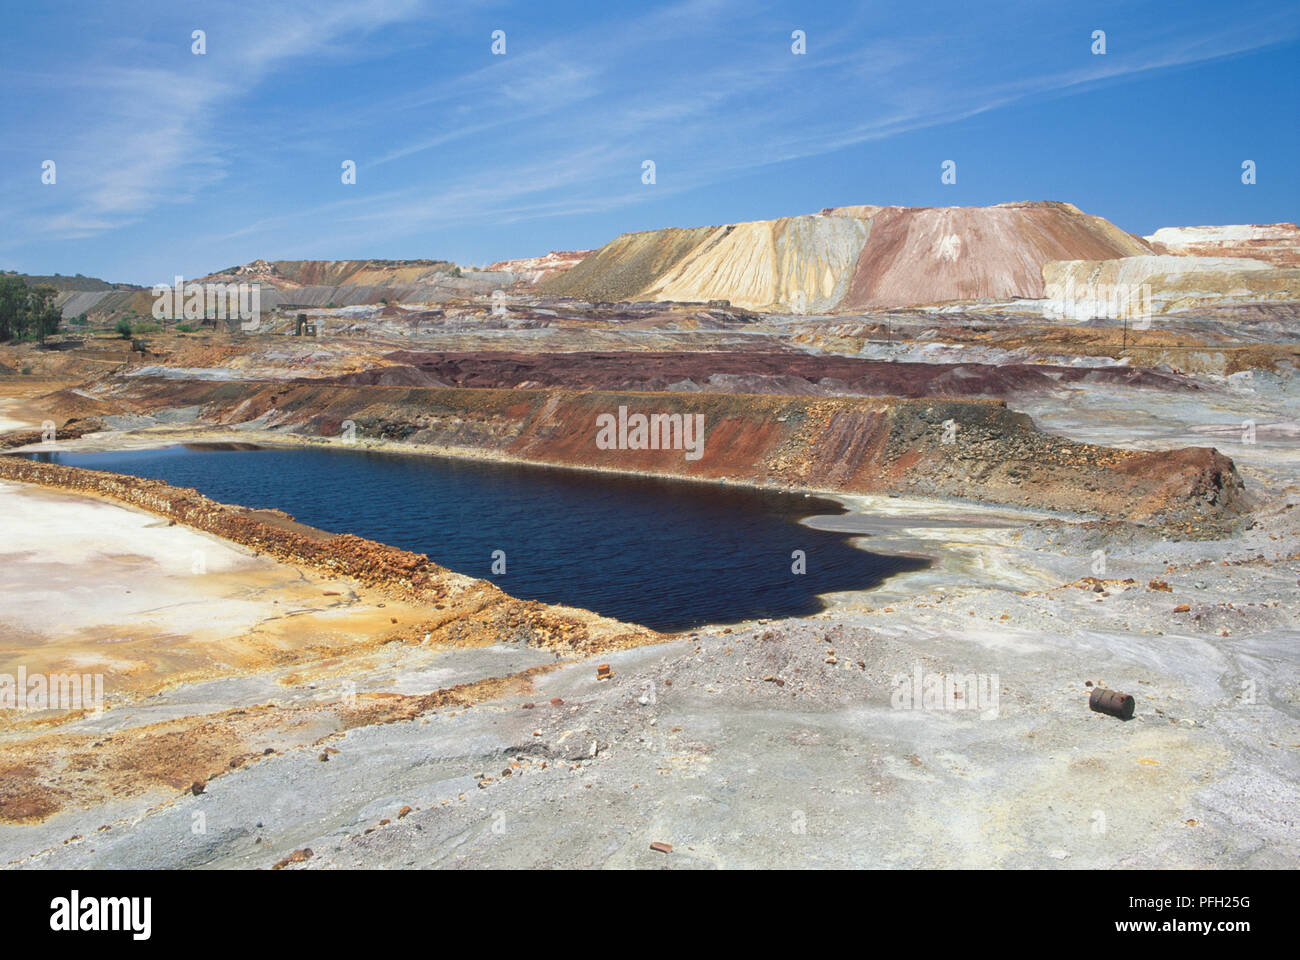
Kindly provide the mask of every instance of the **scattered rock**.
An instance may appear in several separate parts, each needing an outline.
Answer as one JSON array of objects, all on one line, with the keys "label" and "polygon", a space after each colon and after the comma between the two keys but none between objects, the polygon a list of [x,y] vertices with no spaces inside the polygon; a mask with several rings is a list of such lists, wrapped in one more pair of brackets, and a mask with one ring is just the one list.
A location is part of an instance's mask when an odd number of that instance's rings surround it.
[{"label": "scattered rock", "polygon": [[289,864],[303,862],[313,857],[313,852],[311,848],[302,848],[293,852],[272,866],[271,870],[279,870]]}]

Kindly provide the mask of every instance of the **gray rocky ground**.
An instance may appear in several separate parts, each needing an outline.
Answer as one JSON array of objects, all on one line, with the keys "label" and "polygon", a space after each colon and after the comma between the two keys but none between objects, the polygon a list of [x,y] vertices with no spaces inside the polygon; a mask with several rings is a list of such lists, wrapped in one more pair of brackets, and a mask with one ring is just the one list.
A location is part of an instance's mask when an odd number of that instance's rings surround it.
[{"label": "gray rocky ground", "polygon": [[[976,526],[980,511],[964,510],[955,527],[880,525],[880,509],[906,513],[920,505],[860,503],[874,547],[941,550],[943,563],[874,594],[844,596],[822,617],[705,630],[674,642],[607,655],[614,678],[597,681],[594,661],[575,662],[541,678],[528,694],[331,736],[327,763],[317,746],[292,749],[214,780],[200,797],[187,794],[141,809],[63,814],[40,829],[6,827],[0,834],[5,859],[29,866],[164,866],[267,867],[305,847],[314,853],[298,867],[726,866],[1294,866],[1300,858],[1296,827],[1300,739],[1296,675],[1300,516],[1294,495],[1231,542],[1151,544],[1138,535],[1128,544],[1048,518],[1024,526]],[[407,684],[434,686],[538,663],[530,650],[431,653],[424,675],[403,664]],[[161,712],[177,701],[260,702],[275,693],[266,682],[230,681],[219,689],[177,690],[145,709]],[[902,702],[896,692],[917,673],[953,677],[965,696],[942,705]],[[1127,723],[1088,711],[1089,682],[1135,695],[1138,715]],[[1093,576],[1096,549],[1107,550],[1100,583],[1061,586]],[[365,683],[391,690],[394,677],[378,671]],[[650,850],[652,841],[672,844],[671,855]]]}]

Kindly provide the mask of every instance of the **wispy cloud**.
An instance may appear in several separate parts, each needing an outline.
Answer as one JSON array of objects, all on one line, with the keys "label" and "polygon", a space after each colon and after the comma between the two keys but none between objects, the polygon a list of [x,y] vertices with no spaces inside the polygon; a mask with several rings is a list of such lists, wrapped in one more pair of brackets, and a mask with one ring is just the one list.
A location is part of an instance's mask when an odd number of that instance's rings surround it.
[{"label": "wispy cloud", "polygon": [[[930,31],[890,42],[878,39],[852,51],[840,42],[826,55],[808,59],[787,55],[739,63],[715,56],[683,72],[652,69],[657,51],[698,38],[699,24],[665,22],[654,32],[637,23],[569,36],[514,64],[510,84],[550,90],[549,112],[522,102],[512,111],[495,99],[487,121],[458,126],[449,118],[441,133],[392,148],[373,162],[381,165],[489,137],[497,143],[496,157],[430,191],[425,183],[367,205],[365,211],[346,220],[350,229],[370,223],[397,235],[484,218],[507,222],[612,209],[644,202],[645,192],[636,188],[642,159],[655,159],[672,170],[655,188],[658,195],[679,193],[726,181],[752,170],[970,118],[1032,98],[1051,98],[1159,70],[1235,55],[1295,37],[1294,29],[1227,31],[1213,37],[1158,36],[1135,47],[1122,58],[1088,57],[1067,68],[1047,60],[1037,72],[1007,79],[989,73],[986,61],[958,58],[950,34]],[[492,100],[494,87],[484,70],[452,81],[459,94]],[[713,4],[717,32],[745,9]],[[416,94],[413,101],[432,105],[442,100],[436,88]],[[581,83],[567,83],[568,65],[580,62]]]},{"label": "wispy cloud", "polygon": [[[271,0],[255,3],[214,5],[200,19],[213,47],[201,57],[192,52],[189,32],[178,32],[170,49],[107,45],[101,60],[89,60],[58,74],[56,84],[68,90],[64,112],[49,115],[48,145],[56,145],[61,169],[58,192],[33,195],[20,217],[25,229],[74,239],[129,224],[160,206],[190,201],[223,177],[228,163],[216,132],[216,121],[229,111],[245,109],[244,102],[276,72],[301,59],[320,56],[374,30],[419,15],[421,0],[296,2]],[[50,78],[17,70],[9,78],[31,87]]]},{"label": "wispy cloud", "polygon": [[[452,6],[416,0],[230,0],[207,11],[208,55],[189,54],[190,15],[174,15],[158,0],[119,20],[101,19],[103,34],[49,67],[37,56],[5,56],[0,77],[27,113],[0,119],[0,155],[31,172],[39,156],[58,154],[59,189],[40,190],[31,174],[1,180],[0,218],[17,225],[0,247],[49,238],[71,240],[168,225],[180,212],[223,250],[248,247],[330,251],[407,238],[417,241],[443,230],[615,211],[736,181],[757,171],[988,114],[1026,101],[1067,96],[1166,70],[1247,53],[1300,36],[1295,11],[1270,3],[1145,19],[1141,29],[1124,29],[1127,5],[1112,7],[1116,53],[1090,57],[1076,17],[1027,3],[991,12],[957,3],[941,16],[913,16],[884,5],[850,5],[818,21],[803,7],[735,0],[691,0],[643,9],[556,13],[489,2]],[[510,53],[491,56],[488,32],[498,25],[508,29]],[[339,185],[339,159],[356,161],[360,187]],[[808,27],[808,55],[791,54],[790,30]],[[644,159],[659,165],[654,192],[639,183]]]}]

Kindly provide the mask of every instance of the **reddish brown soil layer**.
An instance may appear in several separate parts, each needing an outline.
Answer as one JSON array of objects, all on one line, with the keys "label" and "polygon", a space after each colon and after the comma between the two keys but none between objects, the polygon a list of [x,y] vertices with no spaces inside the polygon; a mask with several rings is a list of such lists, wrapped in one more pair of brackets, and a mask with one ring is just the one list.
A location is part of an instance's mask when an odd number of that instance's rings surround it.
[{"label": "reddish brown soil layer", "polygon": [[958,364],[897,362],[784,351],[758,352],[641,352],[632,357],[620,352],[528,353],[508,352],[430,352],[398,351],[384,356],[391,365],[334,378],[332,382],[349,385],[446,386],[481,388],[556,388],[613,390],[703,389],[707,392],[920,397],[1010,396],[1016,393],[1046,391],[1060,384],[1088,382],[1178,390],[1198,389],[1188,379],[1141,368],[1115,366],[1088,368],[1015,363],[998,365],[979,363]]}]

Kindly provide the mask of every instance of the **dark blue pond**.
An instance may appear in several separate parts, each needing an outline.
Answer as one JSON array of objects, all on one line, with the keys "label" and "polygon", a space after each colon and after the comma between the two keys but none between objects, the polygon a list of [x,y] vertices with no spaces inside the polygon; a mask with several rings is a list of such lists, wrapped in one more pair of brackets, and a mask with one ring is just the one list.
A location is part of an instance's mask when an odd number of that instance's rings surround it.
[{"label": "dark blue pond", "polygon": [[[799,495],[691,483],[411,455],[305,449],[239,449],[184,445],[160,450],[88,454],[32,454],[33,459],[160,479],[175,486],[192,487],[217,501],[285,510],[303,523],[332,532],[350,533],[429,555],[436,562],[467,575],[491,580],[513,596],[580,607],[666,631],[753,618],[806,615],[823,609],[817,594],[871,587],[892,574],[925,567],[925,560],[872,554],[849,545],[846,535],[813,530],[797,523],[801,517],[845,512],[836,502]],[[806,574],[792,573],[794,550],[806,554]],[[506,573],[493,573],[493,552],[505,551]]]}]

